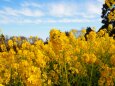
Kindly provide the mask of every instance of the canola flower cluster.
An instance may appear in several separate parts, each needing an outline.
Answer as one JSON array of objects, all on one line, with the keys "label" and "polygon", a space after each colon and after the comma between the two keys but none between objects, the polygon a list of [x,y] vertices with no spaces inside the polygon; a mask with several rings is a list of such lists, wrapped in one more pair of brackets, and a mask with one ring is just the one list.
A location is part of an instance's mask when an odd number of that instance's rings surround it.
[{"label": "canola flower cluster", "polygon": [[68,36],[65,32],[62,32],[56,29],[52,29],[50,32],[50,36],[47,44],[46,44],[41,40],[35,39],[35,42],[31,44],[30,40],[22,40],[19,38],[14,37],[12,40],[8,40],[8,41],[9,42],[5,43],[4,42],[0,44],[1,51],[0,54],[0,86],[114,86],[115,84],[115,41],[113,37],[109,37],[105,30],[101,30],[97,33],[93,31],[88,34],[90,35],[87,35],[87,42],[84,37],[85,31],[82,31],[81,35],[77,37],[75,35],[77,32],[74,30],[68,32]]}]

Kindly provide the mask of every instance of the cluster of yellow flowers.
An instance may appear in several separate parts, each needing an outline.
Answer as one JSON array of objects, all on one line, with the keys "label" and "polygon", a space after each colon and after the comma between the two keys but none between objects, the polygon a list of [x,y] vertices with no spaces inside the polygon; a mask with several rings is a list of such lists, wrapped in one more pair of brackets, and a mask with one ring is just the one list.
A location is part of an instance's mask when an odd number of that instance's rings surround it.
[{"label": "cluster of yellow flowers", "polygon": [[81,35],[77,37],[75,36],[76,30],[68,32],[68,36],[65,32],[62,32],[56,29],[52,29],[50,32],[50,36],[48,42],[48,44],[43,44],[45,43],[41,40],[37,40],[37,38],[34,43],[31,43],[30,40],[21,40],[20,38],[16,38],[16,37],[11,40],[7,40],[9,42],[0,44],[0,50],[1,48],[0,57],[0,86],[98,86],[96,85],[103,86],[114,86],[115,84],[115,40],[111,37],[109,37],[107,33],[103,30],[101,30],[97,33],[93,31],[92,33],[91,31],[87,37],[87,41],[85,40],[84,33],[81,33]]}]

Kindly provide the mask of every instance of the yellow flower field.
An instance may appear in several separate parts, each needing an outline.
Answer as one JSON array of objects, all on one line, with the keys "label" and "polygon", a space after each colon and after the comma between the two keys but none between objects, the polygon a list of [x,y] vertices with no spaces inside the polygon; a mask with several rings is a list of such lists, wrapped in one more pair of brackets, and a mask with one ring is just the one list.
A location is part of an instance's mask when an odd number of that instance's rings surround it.
[{"label": "yellow flower field", "polygon": [[76,37],[75,35],[77,32],[73,30],[68,33],[68,35],[64,32],[62,32],[56,29],[52,29],[50,32],[50,36],[48,42],[49,43],[44,44],[43,40],[38,40],[38,38],[35,39],[34,43],[31,43],[32,36],[31,38],[30,36],[30,40],[22,40],[21,38],[15,37],[11,40],[8,40],[7,44],[3,41],[0,45],[1,52],[0,53],[0,86],[114,86],[115,84],[115,41],[113,37],[109,37],[107,33],[103,30],[99,30],[101,31],[97,33],[93,31],[88,34],[90,35],[87,35],[87,42],[85,39],[84,34],[86,33],[81,33],[80,36]]}]

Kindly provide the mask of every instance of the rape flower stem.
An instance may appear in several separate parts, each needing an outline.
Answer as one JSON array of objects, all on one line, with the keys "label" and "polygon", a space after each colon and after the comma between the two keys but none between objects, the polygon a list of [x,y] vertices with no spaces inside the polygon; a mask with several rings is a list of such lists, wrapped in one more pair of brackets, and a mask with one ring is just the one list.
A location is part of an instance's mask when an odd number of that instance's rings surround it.
[{"label": "rape flower stem", "polygon": [[66,85],[67,86],[69,85],[68,80],[68,74],[67,70],[65,57],[65,53],[63,52],[64,64],[65,73]]},{"label": "rape flower stem", "polygon": [[94,65],[92,63],[91,70],[91,74],[90,79],[89,86],[92,86],[92,79],[93,71],[93,67]]},{"label": "rape flower stem", "polygon": [[68,75],[67,74],[66,63],[65,64],[65,71],[66,77],[65,75],[66,79],[66,85],[68,86]]}]

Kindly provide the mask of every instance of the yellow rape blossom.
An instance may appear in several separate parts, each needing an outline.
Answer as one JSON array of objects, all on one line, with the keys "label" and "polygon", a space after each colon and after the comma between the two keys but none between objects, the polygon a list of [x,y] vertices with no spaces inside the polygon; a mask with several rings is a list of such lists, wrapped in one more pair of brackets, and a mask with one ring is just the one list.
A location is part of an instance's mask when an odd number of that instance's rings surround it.
[{"label": "yellow rape blossom", "polygon": [[13,41],[12,40],[8,40],[8,44],[10,48],[11,47],[13,46]]},{"label": "yellow rape blossom", "polygon": [[[90,32],[88,36],[87,37],[88,40],[86,42],[84,35],[76,37],[76,31],[73,30],[67,33],[61,31],[56,29],[50,30],[50,34],[47,45],[43,42],[45,41],[36,38],[34,43],[32,43],[28,40],[21,40],[23,39],[17,37],[12,40],[8,40],[8,41],[5,45],[5,43],[0,44],[0,86],[11,85],[16,85],[35,86],[66,86],[70,85],[72,86],[77,85],[77,86],[81,85],[81,84],[85,86],[86,84],[91,86],[95,85],[98,86],[105,86],[103,85],[110,86],[114,86],[115,72],[115,40],[106,33],[106,30],[101,30],[97,33],[93,32],[95,31]],[[111,25],[108,29],[112,28]],[[92,83],[89,83],[89,79],[90,81]]]}]

